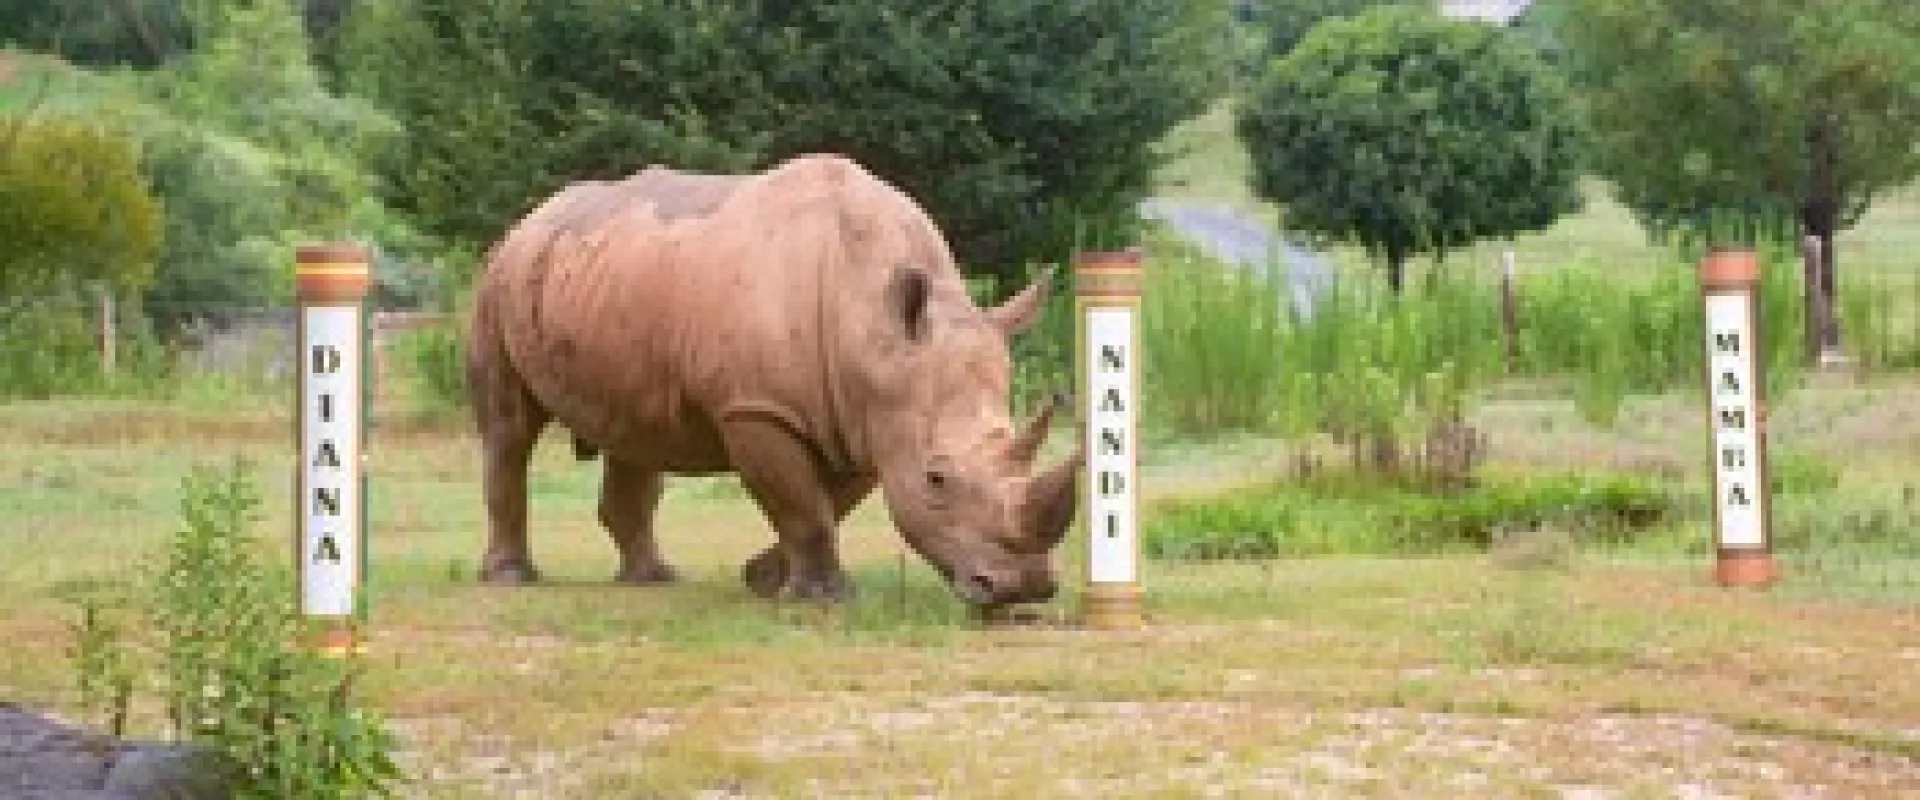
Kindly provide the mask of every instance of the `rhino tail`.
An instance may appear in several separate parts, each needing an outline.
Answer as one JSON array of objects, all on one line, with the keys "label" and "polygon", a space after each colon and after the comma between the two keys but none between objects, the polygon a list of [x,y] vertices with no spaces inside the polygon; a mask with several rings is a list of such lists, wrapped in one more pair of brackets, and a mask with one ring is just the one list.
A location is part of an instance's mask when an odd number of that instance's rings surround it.
[{"label": "rhino tail", "polygon": [[572,439],[574,453],[577,461],[593,461],[598,455],[598,451],[595,447],[576,435]]}]

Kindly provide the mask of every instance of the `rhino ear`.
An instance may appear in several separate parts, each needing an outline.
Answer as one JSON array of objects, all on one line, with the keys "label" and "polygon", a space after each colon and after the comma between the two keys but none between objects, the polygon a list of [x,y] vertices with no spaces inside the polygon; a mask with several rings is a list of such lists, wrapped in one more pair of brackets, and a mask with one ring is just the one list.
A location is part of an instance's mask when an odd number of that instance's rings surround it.
[{"label": "rhino ear", "polygon": [[1034,323],[1043,309],[1051,292],[1056,268],[1049,265],[1025,288],[999,305],[987,310],[988,318],[1008,337],[1024,331]]},{"label": "rhino ear", "polygon": [[927,324],[926,314],[930,292],[930,282],[924,270],[915,267],[903,265],[895,268],[888,292],[889,310],[900,323],[908,339],[917,342],[925,336]]}]

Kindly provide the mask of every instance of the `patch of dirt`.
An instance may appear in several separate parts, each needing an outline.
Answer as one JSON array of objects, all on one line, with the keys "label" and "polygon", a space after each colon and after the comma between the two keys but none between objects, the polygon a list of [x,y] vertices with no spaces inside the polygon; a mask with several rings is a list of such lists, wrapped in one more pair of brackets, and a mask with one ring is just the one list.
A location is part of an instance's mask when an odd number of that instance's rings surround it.
[{"label": "patch of dirt", "polygon": [[[821,698],[800,708],[742,710],[761,721],[736,749],[769,762],[857,757],[861,753],[889,752],[911,764],[919,753],[958,754],[920,767],[952,770],[946,785],[976,786],[984,793],[1038,789],[1025,781],[1050,781],[1049,796],[1094,796],[1153,791],[1214,793],[1249,791],[1295,795],[1326,789],[1385,789],[1484,795],[1549,792],[1568,797],[1612,797],[1653,789],[1694,797],[1752,796],[1799,797],[1884,796],[1888,792],[1920,791],[1920,760],[1808,738],[1748,733],[1708,719],[1684,716],[1605,715],[1548,719],[1421,712],[1395,708],[1336,711],[1281,709],[1231,701],[1079,701],[1038,696],[978,692],[884,703],[864,694]],[[828,786],[832,792],[904,787],[861,785]],[[1037,752],[1049,753],[1044,766],[1033,761]]]}]

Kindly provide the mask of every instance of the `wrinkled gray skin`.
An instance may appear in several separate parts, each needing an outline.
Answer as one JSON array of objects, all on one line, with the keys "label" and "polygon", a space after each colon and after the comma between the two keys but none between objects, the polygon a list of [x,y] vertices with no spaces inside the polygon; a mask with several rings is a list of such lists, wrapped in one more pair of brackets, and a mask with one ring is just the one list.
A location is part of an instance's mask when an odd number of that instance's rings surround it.
[{"label": "wrinkled gray skin", "polygon": [[840,601],[852,590],[838,557],[837,525],[877,487],[900,534],[971,605],[1049,600],[1058,583],[1051,557],[1073,516],[1079,453],[1046,470],[1032,466],[1052,408],[1017,431],[1008,416],[1009,338],[1032,324],[1047,295],[1048,276],[996,308],[975,307],[941,233],[912,200],[847,158],[819,155],[801,157],[752,176],[697,175],[653,166],[623,181],[571,184],[521,220],[492,249],[476,288],[467,371],[482,447],[489,539],[480,572],[483,581],[524,582],[538,579],[526,536],[526,470],[535,440],[552,421],[569,428],[579,457],[606,459],[599,514],[620,555],[618,580],[639,584],[671,582],[677,577],[655,541],[654,518],[665,475],[736,473],[775,530],[777,542],[743,566],[743,579],[760,596]]}]

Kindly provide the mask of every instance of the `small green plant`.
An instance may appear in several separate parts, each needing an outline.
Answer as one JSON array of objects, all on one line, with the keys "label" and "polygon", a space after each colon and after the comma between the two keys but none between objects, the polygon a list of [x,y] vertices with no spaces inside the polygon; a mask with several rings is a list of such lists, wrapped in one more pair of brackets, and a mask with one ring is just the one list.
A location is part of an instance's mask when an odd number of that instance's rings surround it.
[{"label": "small green plant", "polygon": [[1779,449],[1771,453],[1768,460],[1769,480],[1771,491],[1777,494],[1817,495],[1833,491],[1840,484],[1840,469],[1829,461],[1795,450]]},{"label": "small green plant", "polygon": [[125,592],[82,594],[74,653],[82,704],[121,734],[142,691],[151,692],[163,707],[166,734],[201,749],[231,770],[233,797],[355,797],[387,794],[401,774],[389,755],[394,742],[375,713],[353,704],[349,689],[357,671],[352,662],[332,659],[303,646],[304,622],[295,611],[292,570],[250,532],[259,500],[241,461],[223,470],[198,468],[184,481],[183,522],[148,569],[135,577]]},{"label": "small green plant", "polygon": [[408,364],[416,393],[415,398],[422,413],[435,414],[466,409],[468,401],[465,370],[465,342],[462,330],[451,324],[441,324],[408,331],[396,335],[393,344],[396,362]]}]

